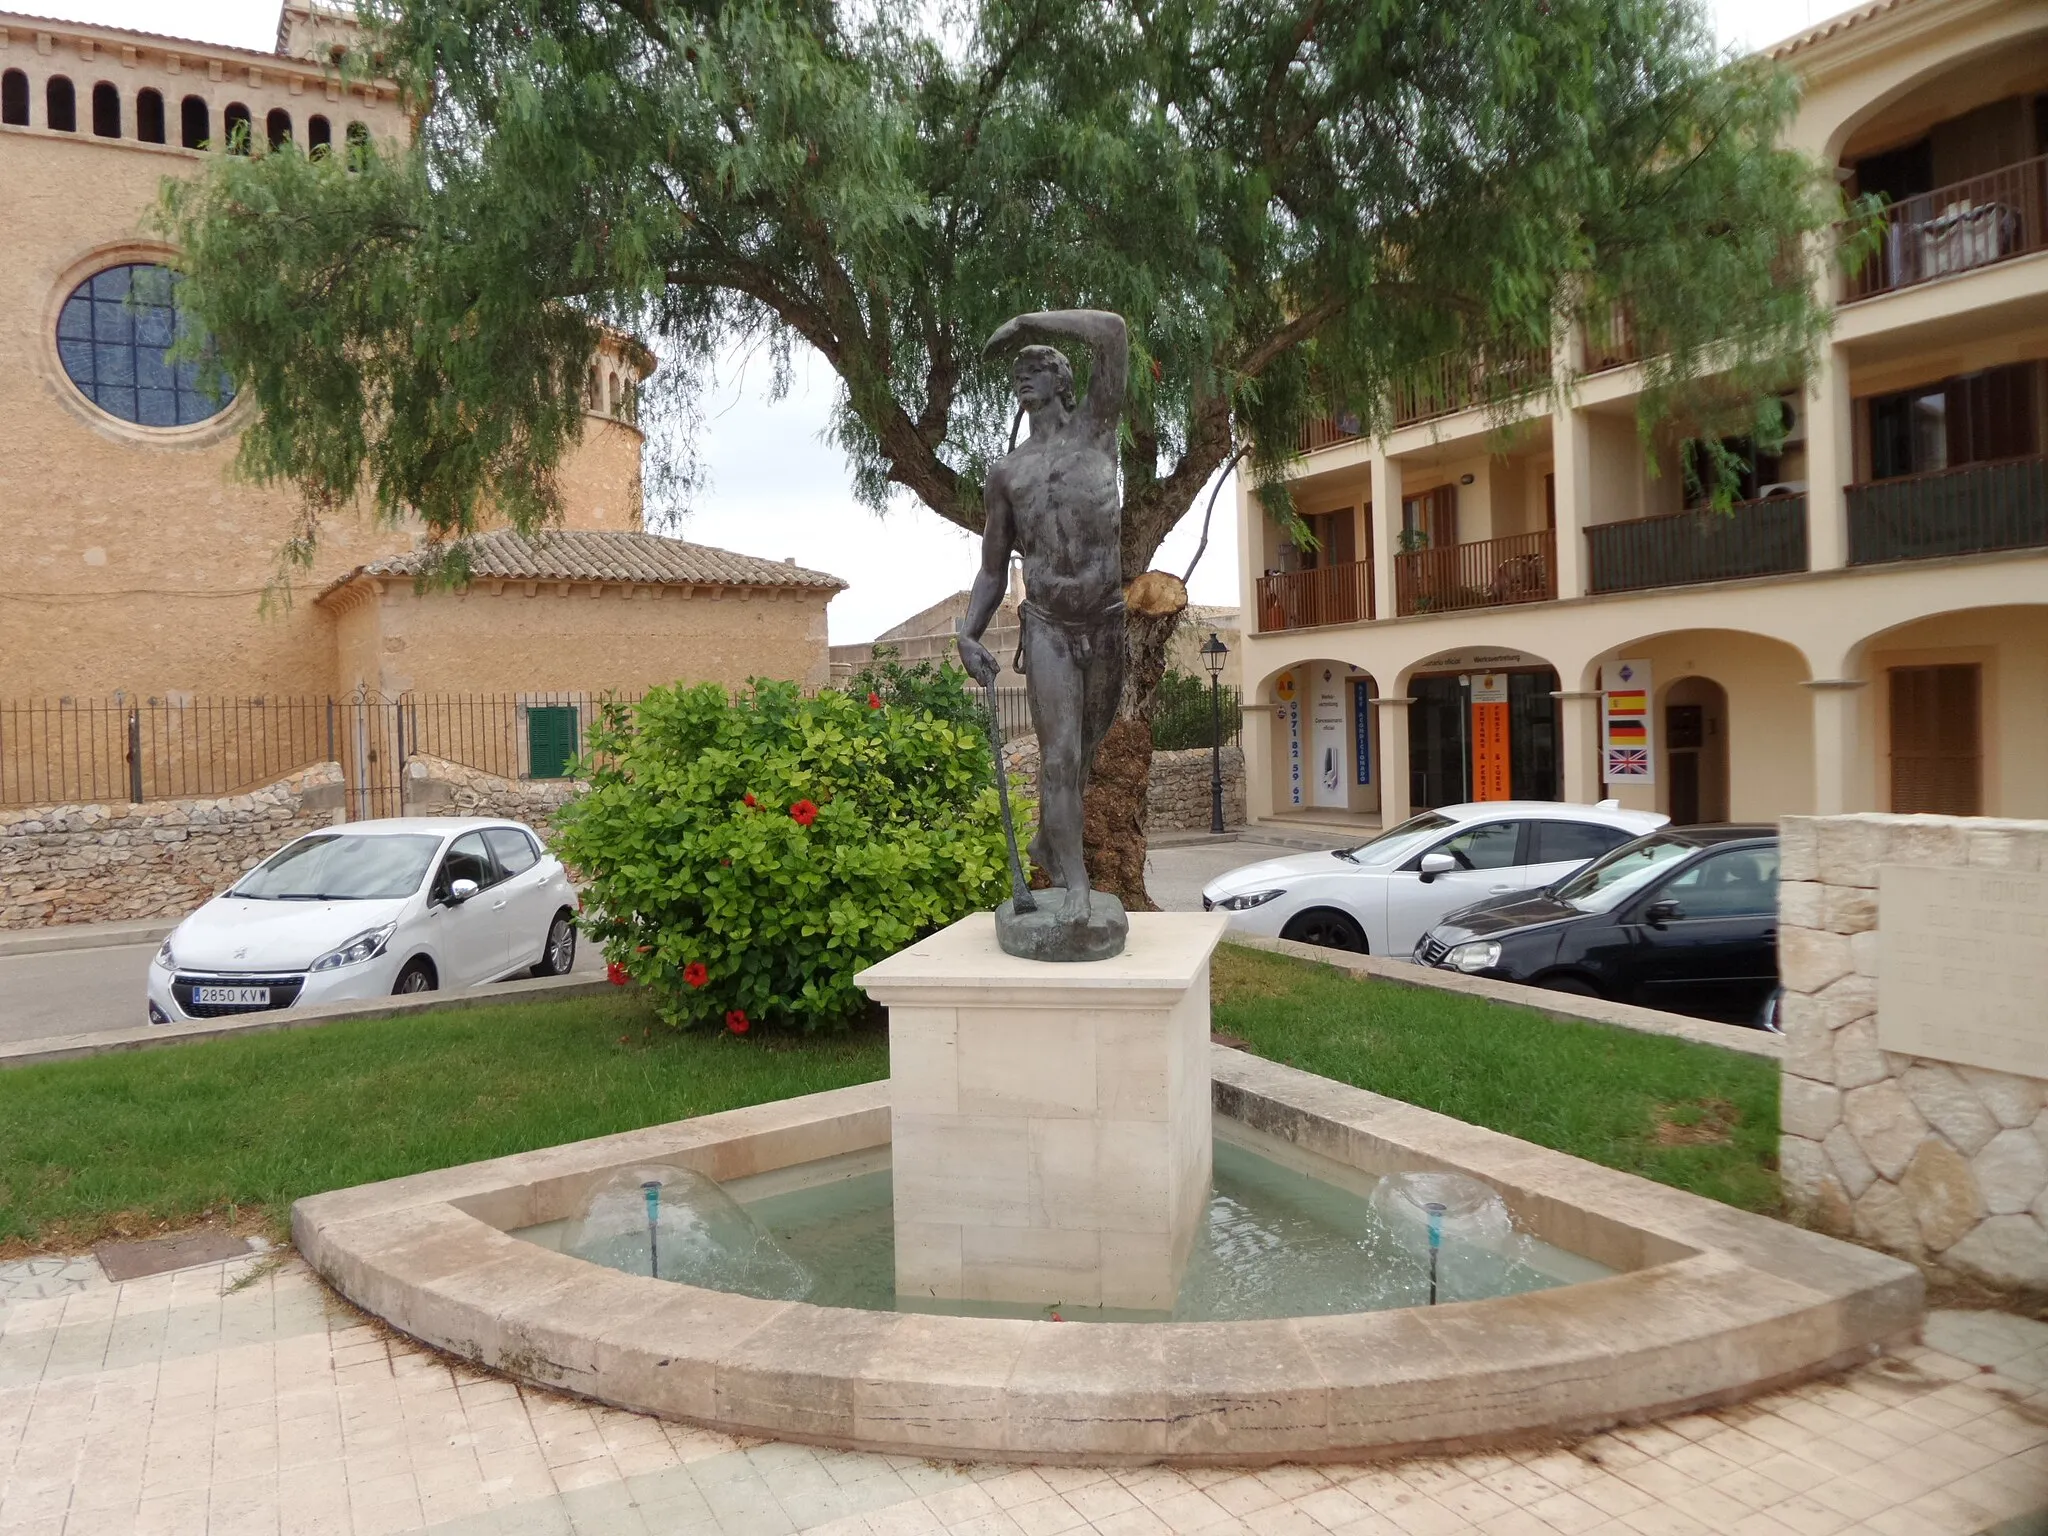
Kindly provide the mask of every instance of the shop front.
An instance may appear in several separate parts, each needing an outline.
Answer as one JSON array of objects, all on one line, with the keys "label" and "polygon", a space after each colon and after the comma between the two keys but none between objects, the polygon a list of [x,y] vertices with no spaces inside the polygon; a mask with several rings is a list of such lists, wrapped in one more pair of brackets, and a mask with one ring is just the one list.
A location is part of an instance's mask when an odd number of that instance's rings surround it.
[{"label": "shop front", "polygon": [[1410,804],[1417,810],[1464,802],[1507,800],[1557,800],[1561,795],[1556,692],[1560,688],[1556,671],[1540,659],[1515,652],[1481,649],[1432,656],[1413,673],[1407,692],[1414,701],[1409,714]]}]

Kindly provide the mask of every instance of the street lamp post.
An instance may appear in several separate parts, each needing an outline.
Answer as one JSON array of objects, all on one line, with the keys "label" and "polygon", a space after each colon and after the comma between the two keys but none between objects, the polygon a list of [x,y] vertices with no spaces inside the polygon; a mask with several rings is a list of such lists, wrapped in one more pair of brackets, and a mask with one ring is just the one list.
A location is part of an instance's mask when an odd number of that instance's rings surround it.
[{"label": "street lamp post", "polygon": [[1212,801],[1211,832],[1216,835],[1225,831],[1221,766],[1220,695],[1220,678],[1229,650],[1215,631],[1198,652],[1210,677],[1212,708]]}]

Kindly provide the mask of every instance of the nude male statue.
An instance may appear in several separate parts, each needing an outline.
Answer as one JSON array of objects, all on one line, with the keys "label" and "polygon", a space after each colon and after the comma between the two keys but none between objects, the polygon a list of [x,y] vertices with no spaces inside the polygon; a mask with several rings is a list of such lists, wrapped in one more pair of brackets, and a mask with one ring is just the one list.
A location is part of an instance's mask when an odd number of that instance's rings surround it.
[{"label": "nude male statue", "polygon": [[[963,665],[985,688],[992,685],[1000,665],[980,640],[1004,597],[1011,552],[1021,556],[1027,596],[1021,608],[1021,650],[1030,714],[1039,742],[1039,827],[1030,854],[1065,894],[1046,903],[1054,919],[1067,925],[1114,924],[1120,949],[1123,912],[1113,897],[1091,894],[1083,854],[1083,795],[1090,763],[1117,710],[1125,667],[1117,436],[1127,383],[1128,337],[1124,319],[1107,311],[1071,310],[1020,315],[1001,326],[984,349],[985,358],[1011,354],[1016,397],[1030,421],[1030,436],[992,467],[984,489],[986,520],[981,564],[958,635]],[[1077,404],[1070,361],[1040,338],[1076,337],[1090,348],[1088,396]]]}]

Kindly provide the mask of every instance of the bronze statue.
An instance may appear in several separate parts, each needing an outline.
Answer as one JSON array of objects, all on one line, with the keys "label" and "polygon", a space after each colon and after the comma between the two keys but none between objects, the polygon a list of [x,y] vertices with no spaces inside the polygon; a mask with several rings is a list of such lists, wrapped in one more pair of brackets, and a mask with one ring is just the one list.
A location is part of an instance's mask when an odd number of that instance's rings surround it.
[{"label": "bronze statue", "polygon": [[[1000,664],[980,640],[1003,598],[1012,551],[1022,559],[1026,596],[1020,612],[1022,662],[1029,710],[1039,747],[1039,826],[1029,852],[1056,887],[1043,902],[1007,901],[997,909],[998,938],[1008,953],[1046,960],[1103,959],[1121,952],[1129,922],[1116,896],[1091,891],[1083,855],[1083,798],[1090,762],[1116,714],[1124,674],[1124,616],[1117,439],[1128,375],[1128,334],[1122,317],[1104,311],[1074,310],[1020,315],[1001,326],[984,348],[984,357],[1012,355],[1015,392],[1031,434],[993,466],[984,489],[986,517],[982,561],[958,635],[962,662],[986,690],[993,688]],[[1085,341],[1091,360],[1087,397],[1077,403],[1069,359],[1041,339],[1064,337]]]}]

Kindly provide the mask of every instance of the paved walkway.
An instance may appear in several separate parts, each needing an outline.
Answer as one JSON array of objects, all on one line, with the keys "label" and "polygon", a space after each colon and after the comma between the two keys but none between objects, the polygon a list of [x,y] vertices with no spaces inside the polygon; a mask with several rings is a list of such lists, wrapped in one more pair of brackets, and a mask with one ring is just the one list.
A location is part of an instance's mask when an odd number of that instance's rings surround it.
[{"label": "paved walkway", "polygon": [[111,1285],[86,1263],[0,1266],[0,1536],[315,1536],[360,1536],[424,1530],[455,1536],[936,1536],[1164,1536],[1168,1531],[1233,1536],[1827,1536],[1850,1529],[1892,1536],[1965,1536],[2011,1520],[2010,1532],[2048,1529],[2018,1516],[2048,1508],[2048,1325],[1989,1314],[1937,1313],[1927,1339],[1850,1375],[1728,1410],[1548,1448],[1357,1467],[1175,1471],[951,1465],[735,1439],[520,1388],[451,1363],[366,1323],[295,1260],[253,1259]]}]

